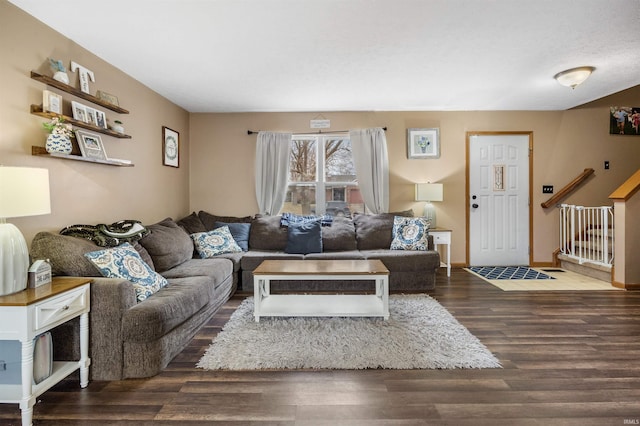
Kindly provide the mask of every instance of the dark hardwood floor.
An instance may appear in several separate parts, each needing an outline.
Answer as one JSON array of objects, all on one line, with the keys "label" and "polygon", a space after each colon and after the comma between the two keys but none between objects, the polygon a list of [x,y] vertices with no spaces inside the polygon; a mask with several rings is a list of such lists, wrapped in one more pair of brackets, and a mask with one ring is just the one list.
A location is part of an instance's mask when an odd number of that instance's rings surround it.
[{"label": "dark hardwood floor", "polygon": [[[415,370],[215,372],[196,369],[195,364],[243,297],[237,295],[221,310],[162,374],[149,379],[91,383],[86,389],[80,389],[76,378],[67,379],[42,396],[34,411],[35,425],[270,425],[613,425],[640,424],[640,292],[611,291],[589,292],[504,292],[461,269],[454,269],[449,280],[441,270],[436,290],[430,293],[489,348],[502,361],[503,369],[465,370]],[[0,408],[0,425],[20,425],[19,406],[2,404]]]}]

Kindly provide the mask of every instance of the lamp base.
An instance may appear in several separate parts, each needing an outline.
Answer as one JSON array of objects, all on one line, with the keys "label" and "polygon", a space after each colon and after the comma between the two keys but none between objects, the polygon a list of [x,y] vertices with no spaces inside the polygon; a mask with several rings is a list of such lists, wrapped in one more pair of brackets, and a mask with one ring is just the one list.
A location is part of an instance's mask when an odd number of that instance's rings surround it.
[{"label": "lamp base", "polygon": [[29,255],[26,242],[22,234],[15,225],[8,223],[1,221],[0,224],[0,296],[10,294],[24,290],[27,286],[27,282],[29,263]]},{"label": "lamp base", "polygon": [[425,203],[423,216],[430,222],[430,224],[429,228],[433,229],[434,228],[436,227],[436,213],[434,205],[430,202],[426,202],[428,203]]}]

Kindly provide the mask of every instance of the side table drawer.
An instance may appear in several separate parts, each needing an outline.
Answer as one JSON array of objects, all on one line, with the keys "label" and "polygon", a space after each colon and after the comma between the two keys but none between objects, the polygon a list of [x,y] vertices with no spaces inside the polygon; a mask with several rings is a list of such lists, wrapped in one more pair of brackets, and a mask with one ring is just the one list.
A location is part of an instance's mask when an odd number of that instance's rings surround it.
[{"label": "side table drawer", "polygon": [[45,301],[35,306],[35,327],[36,331],[42,328],[60,321],[65,321],[76,316],[81,312],[87,309],[89,305],[89,286],[85,286],[69,292],[62,295]]},{"label": "side table drawer", "polygon": [[448,232],[437,232],[437,231],[431,233],[433,237],[434,241],[434,244],[450,244],[451,242],[450,233]]}]

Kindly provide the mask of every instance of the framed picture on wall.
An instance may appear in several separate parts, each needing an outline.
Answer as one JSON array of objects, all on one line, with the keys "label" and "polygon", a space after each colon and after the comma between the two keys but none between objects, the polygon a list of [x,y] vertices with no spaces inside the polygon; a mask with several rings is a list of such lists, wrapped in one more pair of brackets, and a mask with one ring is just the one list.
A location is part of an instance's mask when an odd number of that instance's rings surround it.
[{"label": "framed picture on wall", "polygon": [[409,128],[407,131],[408,157],[410,159],[435,159],[440,157],[440,153],[439,128]]},{"label": "framed picture on wall", "polygon": [[623,135],[629,135],[640,136],[640,107],[618,106],[612,106],[610,109],[610,115],[609,119],[610,125],[610,134]]},{"label": "framed picture on wall", "polygon": [[178,168],[179,166],[179,134],[178,132],[167,127],[163,126],[162,129],[162,145],[163,165]]}]

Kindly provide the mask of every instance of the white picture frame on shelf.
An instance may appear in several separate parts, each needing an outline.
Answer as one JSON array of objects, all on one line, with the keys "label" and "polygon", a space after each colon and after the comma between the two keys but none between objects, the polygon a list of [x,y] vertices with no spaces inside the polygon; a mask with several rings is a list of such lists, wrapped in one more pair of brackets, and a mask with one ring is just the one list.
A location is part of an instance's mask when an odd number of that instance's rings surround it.
[{"label": "white picture frame on shelf", "polygon": [[48,90],[43,90],[43,112],[50,112],[61,115],[62,113],[62,106],[63,100],[62,96]]},{"label": "white picture frame on shelf", "polygon": [[84,131],[85,130],[76,130],[75,133],[78,144],[83,157],[96,160],[101,160],[106,161],[107,157],[100,135]]},{"label": "white picture frame on shelf", "polygon": [[96,126],[101,128],[103,129],[107,129],[107,121],[106,114],[102,111],[95,109],[95,114]]},{"label": "white picture frame on shelf", "polygon": [[75,120],[80,121],[86,123],[88,123],[87,112],[87,107],[84,105],[78,102],[74,101],[72,101],[72,115]]}]

